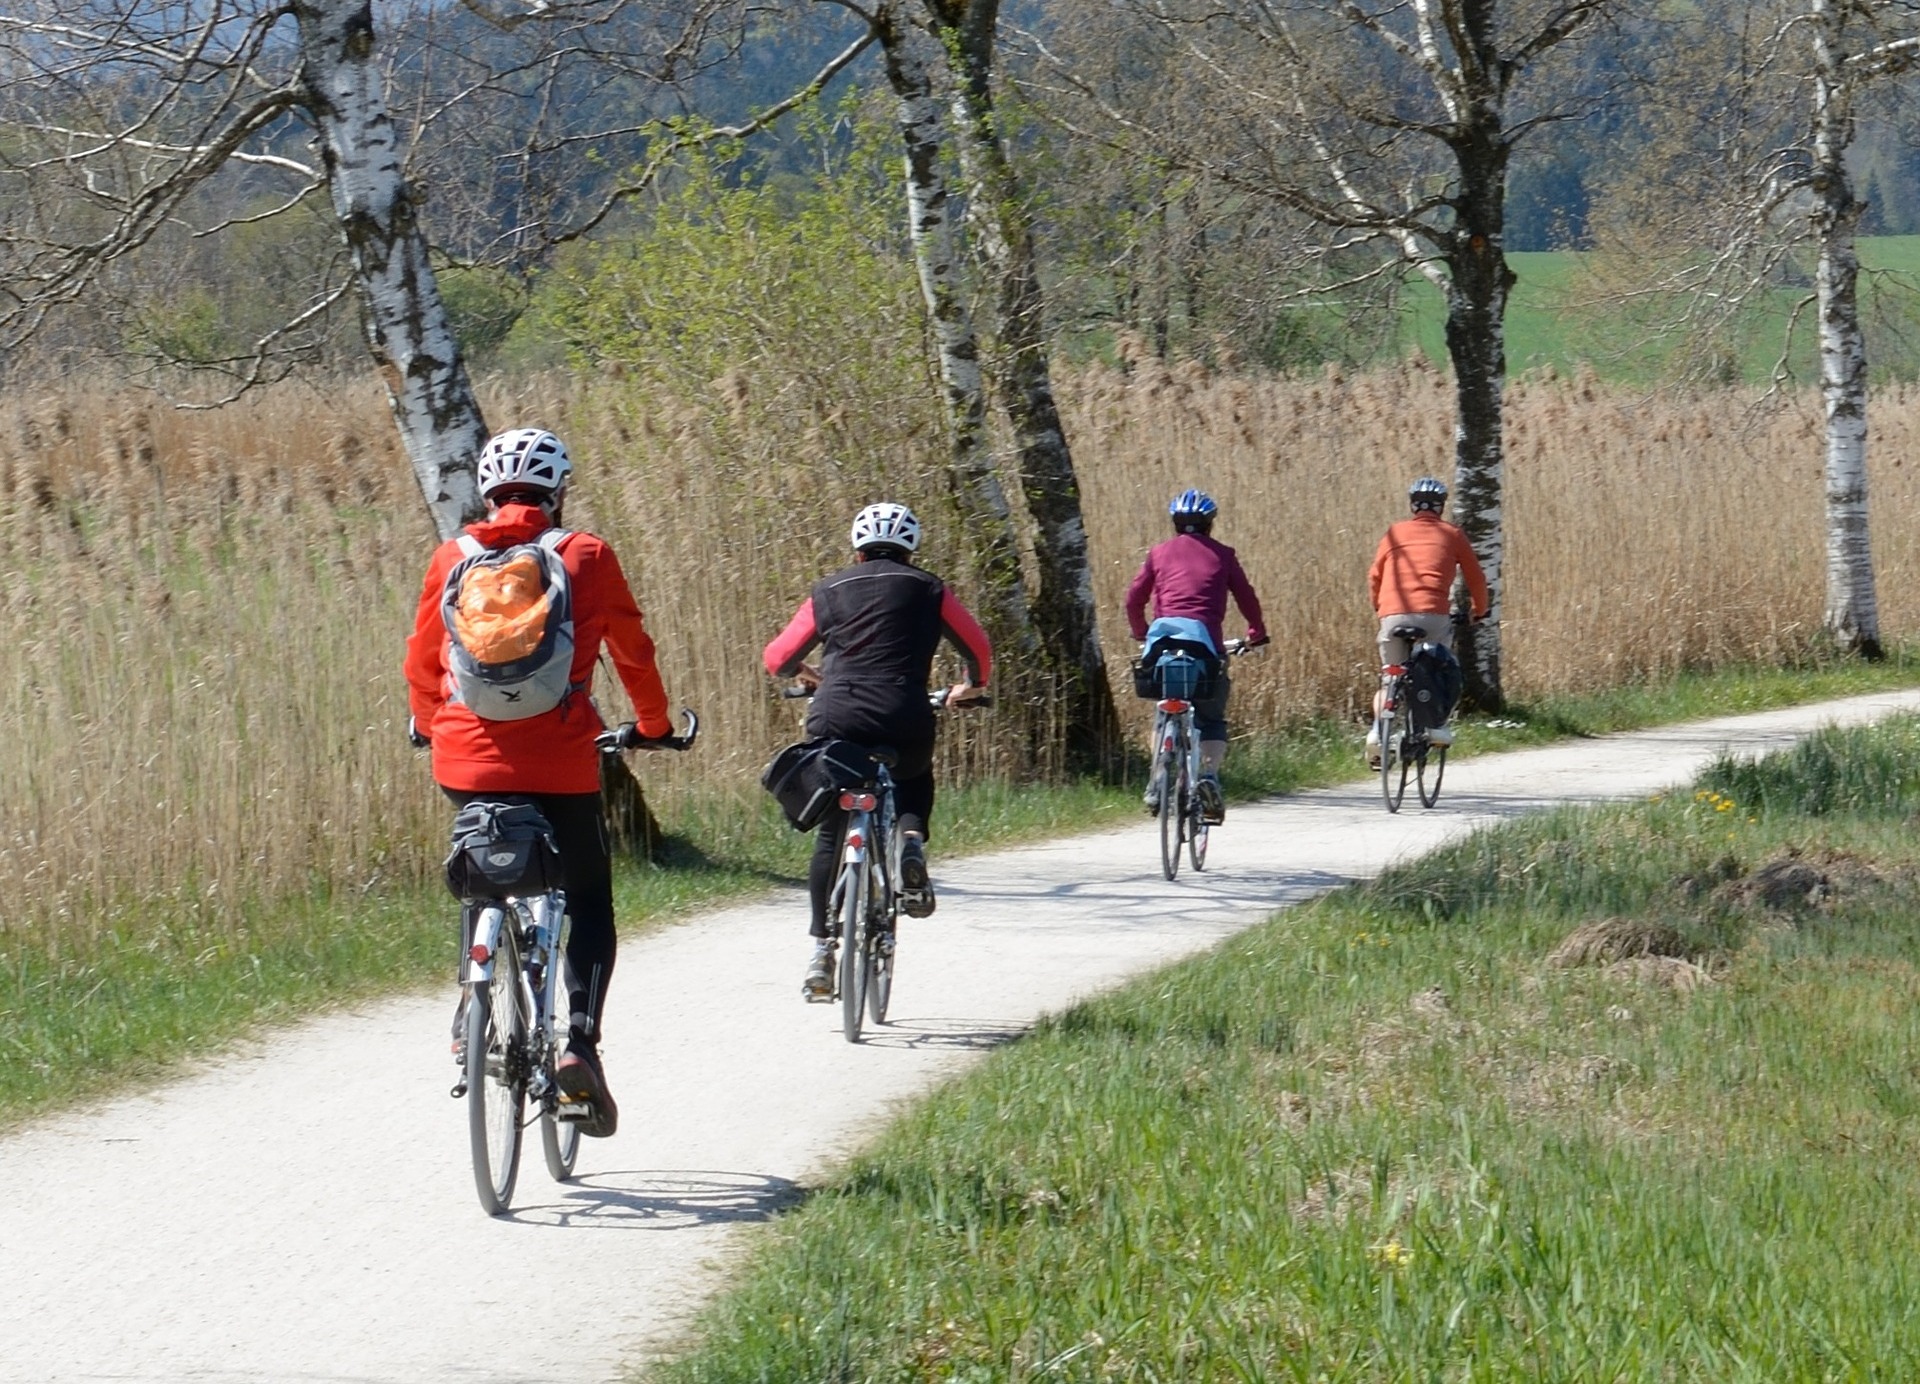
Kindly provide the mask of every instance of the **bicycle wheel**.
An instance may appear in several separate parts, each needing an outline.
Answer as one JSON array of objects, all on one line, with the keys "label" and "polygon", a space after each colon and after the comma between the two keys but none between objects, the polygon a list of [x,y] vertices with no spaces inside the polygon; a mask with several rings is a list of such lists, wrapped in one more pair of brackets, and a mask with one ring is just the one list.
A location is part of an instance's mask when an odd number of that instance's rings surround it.
[{"label": "bicycle wheel", "polygon": [[1430,746],[1417,760],[1417,789],[1423,808],[1433,808],[1438,801],[1447,753],[1446,746]]},{"label": "bicycle wheel", "polygon": [[555,1181],[566,1182],[572,1178],[581,1138],[578,1122],[559,1120],[552,1111],[542,1111],[541,1126],[543,1151],[549,1172]]},{"label": "bicycle wheel", "polygon": [[1391,813],[1398,813],[1411,770],[1408,760],[1406,742],[1409,736],[1409,714],[1404,706],[1397,706],[1382,714],[1378,722],[1381,757],[1380,773],[1383,796],[1387,810]]},{"label": "bicycle wheel", "polygon": [[527,1071],[527,1018],[519,995],[517,951],[510,926],[502,929],[500,949],[496,952],[495,980],[474,982],[467,1017],[465,1047],[470,1143],[476,1189],[483,1209],[493,1216],[507,1212],[518,1173]]},{"label": "bicycle wheel", "polygon": [[1174,749],[1163,753],[1161,770],[1160,831],[1163,876],[1171,882],[1178,873],[1183,838],[1190,809],[1188,785],[1186,779],[1184,753],[1176,741]]},{"label": "bicycle wheel", "polygon": [[1198,799],[1196,794],[1189,818],[1187,835],[1188,857],[1195,872],[1203,871],[1207,852],[1210,828],[1199,808]]},{"label": "bicycle wheel", "polygon": [[865,861],[844,867],[840,892],[840,994],[843,1010],[843,1032],[848,1043],[860,1042],[867,987],[869,950],[866,917],[870,882],[868,865]]},{"label": "bicycle wheel", "polygon": [[867,974],[866,989],[868,1018],[876,1025],[884,1025],[887,1018],[897,938],[896,930],[883,918],[877,918],[870,936],[867,953]]}]

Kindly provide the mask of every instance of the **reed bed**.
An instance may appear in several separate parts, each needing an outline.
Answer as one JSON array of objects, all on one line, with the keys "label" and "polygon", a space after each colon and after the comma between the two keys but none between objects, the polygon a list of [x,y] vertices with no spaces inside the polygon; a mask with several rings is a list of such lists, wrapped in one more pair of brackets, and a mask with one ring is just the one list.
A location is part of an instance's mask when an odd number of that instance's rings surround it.
[{"label": "reed bed", "polygon": [[[284,389],[215,413],[180,413],[108,388],[17,399],[0,412],[0,581],[17,635],[0,675],[0,890],[9,901],[0,934],[82,958],[107,939],[202,927],[225,947],[250,901],[416,883],[435,867],[446,812],[402,734],[407,710],[398,665],[432,534],[377,392],[360,384],[329,393]],[[568,522],[606,534],[622,555],[658,643],[669,695],[703,714],[699,752],[635,760],[660,810],[696,801],[706,849],[724,853],[727,824],[763,811],[755,780],[770,751],[796,733],[800,711],[773,698],[757,655],[819,574],[841,563],[851,511],[884,494],[909,500],[931,521],[926,560],[965,596],[975,586],[945,500],[932,414],[786,413],[761,380],[720,379],[702,399],[668,400],[615,378],[496,381],[486,401],[496,424],[544,423],[565,435],[579,468]],[[1733,394],[1675,402],[1564,378],[1520,381],[1511,394],[1506,640],[1510,691],[1520,699],[1732,661],[1792,661],[1811,648],[1821,615],[1823,546],[1817,403],[1802,398],[1763,413]],[[1241,378],[1141,360],[1063,377],[1059,392],[1082,477],[1106,644],[1129,715],[1121,594],[1145,549],[1164,535],[1166,498],[1193,484],[1221,498],[1220,537],[1237,547],[1266,605],[1275,646],[1234,666],[1239,732],[1358,711],[1370,689],[1371,629],[1363,578],[1380,530],[1401,512],[1412,475],[1448,472],[1452,403],[1446,377],[1421,367],[1300,381]],[[1916,503],[1903,464],[1920,426],[1920,394],[1895,388],[1875,400],[1874,500],[1884,632],[1900,638],[1920,624],[1910,544]],[[947,736],[948,772],[1019,779],[1047,771],[1054,715],[1028,670],[1009,668],[998,708]],[[619,715],[621,697],[603,677],[603,709]]]}]

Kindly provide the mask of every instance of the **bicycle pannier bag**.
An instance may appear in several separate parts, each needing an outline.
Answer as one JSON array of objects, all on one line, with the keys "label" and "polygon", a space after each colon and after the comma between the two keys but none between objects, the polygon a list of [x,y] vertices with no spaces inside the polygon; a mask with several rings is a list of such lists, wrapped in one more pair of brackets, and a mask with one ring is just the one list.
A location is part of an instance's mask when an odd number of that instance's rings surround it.
[{"label": "bicycle pannier bag", "polygon": [[505,721],[524,719],[554,710],[576,689],[570,682],[575,642],[569,577],[559,551],[571,532],[548,528],[532,542],[492,551],[467,534],[459,538],[463,555],[448,574],[441,601],[442,620],[448,632],[452,700],[466,705],[483,719]]},{"label": "bicycle pannier bag", "polygon": [[1415,646],[1409,659],[1406,684],[1412,720],[1416,730],[1429,730],[1444,723],[1450,716],[1461,695],[1464,685],[1464,672],[1456,656],[1444,646],[1429,642],[1421,642]]},{"label": "bicycle pannier bag", "polygon": [[873,761],[863,746],[849,740],[825,738],[793,743],[778,753],[763,772],[761,783],[775,798],[790,824],[797,830],[813,830],[832,805],[839,792],[871,782],[874,774]]},{"label": "bicycle pannier bag", "polygon": [[1163,698],[1191,701],[1206,694],[1210,671],[1205,662],[1186,651],[1177,651],[1163,656],[1156,666],[1159,695]]},{"label": "bicycle pannier bag", "polygon": [[464,902],[531,896],[564,887],[564,870],[551,825],[536,806],[477,799],[461,808],[452,827],[452,847],[444,870],[449,890]]}]

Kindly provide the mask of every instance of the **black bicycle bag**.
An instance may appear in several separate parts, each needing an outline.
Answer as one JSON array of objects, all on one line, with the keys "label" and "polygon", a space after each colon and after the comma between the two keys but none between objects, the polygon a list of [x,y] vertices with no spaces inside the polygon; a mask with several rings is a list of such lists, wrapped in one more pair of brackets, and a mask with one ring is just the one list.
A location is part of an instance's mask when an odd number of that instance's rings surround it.
[{"label": "black bicycle bag", "polygon": [[1218,660],[1211,649],[1199,642],[1163,636],[1154,641],[1131,667],[1136,695],[1148,699],[1177,699],[1191,701],[1210,696],[1214,688]]},{"label": "black bicycle bag", "polygon": [[1450,717],[1464,689],[1464,671],[1456,656],[1447,647],[1430,642],[1419,642],[1412,651],[1407,666],[1406,685],[1412,720],[1416,729],[1424,732],[1442,724]]},{"label": "black bicycle bag", "polygon": [[874,762],[865,747],[853,741],[832,738],[819,738],[788,745],[769,762],[761,777],[762,786],[775,797],[790,825],[797,830],[813,830],[833,805],[839,792],[868,785],[874,778]]},{"label": "black bicycle bag", "polygon": [[453,823],[451,849],[444,868],[448,889],[463,902],[495,901],[509,897],[529,897],[565,887],[563,864],[551,825],[539,809],[531,804],[476,800],[461,808]]}]

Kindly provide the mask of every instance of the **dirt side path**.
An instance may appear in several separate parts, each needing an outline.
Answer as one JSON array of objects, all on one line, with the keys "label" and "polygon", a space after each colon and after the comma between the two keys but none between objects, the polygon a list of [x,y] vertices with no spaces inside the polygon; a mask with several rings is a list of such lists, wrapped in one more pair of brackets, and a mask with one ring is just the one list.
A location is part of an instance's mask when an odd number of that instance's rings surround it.
[{"label": "dirt side path", "polygon": [[[399,999],[298,1026],[161,1090],[52,1119],[0,1142],[0,1381],[604,1381],[680,1328],[752,1233],[895,1109],[1046,1012],[1222,938],[1272,912],[1492,821],[1558,802],[1641,795],[1683,781],[1718,752],[1764,753],[1820,725],[1920,709],[1919,691],[1663,729],[1452,764],[1439,810],[1384,813],[1375,781],[1239,807],[1214,837],[1208,872],[1163,882],[1152,822],[936,866],[938,915],[904,925],[892,1024],[859,1048],[840,1039],[837,1008],[800,1003],[805,903],[797,891],[703,915],[623,950],[605,1055],[624,1118],[617,1138],[585,1144],[575,1183],[551,1183],[531,1136],[512,1219],[490,1220],[476,1206],[446,1038],[453,993]],[[561,1296],[604,1326],[564,1341],[541,1329]]]}]

